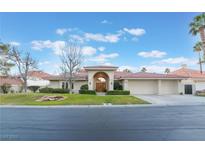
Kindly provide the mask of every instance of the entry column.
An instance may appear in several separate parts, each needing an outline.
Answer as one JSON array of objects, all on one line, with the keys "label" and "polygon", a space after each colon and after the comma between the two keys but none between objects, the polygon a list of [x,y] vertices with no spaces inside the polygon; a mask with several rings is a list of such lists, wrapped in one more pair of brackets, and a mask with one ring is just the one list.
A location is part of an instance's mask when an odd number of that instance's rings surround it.
[{"label": "entry column", "polygon": [[161,95],[162,93],[161,80],[158,80],[158,95]]}]

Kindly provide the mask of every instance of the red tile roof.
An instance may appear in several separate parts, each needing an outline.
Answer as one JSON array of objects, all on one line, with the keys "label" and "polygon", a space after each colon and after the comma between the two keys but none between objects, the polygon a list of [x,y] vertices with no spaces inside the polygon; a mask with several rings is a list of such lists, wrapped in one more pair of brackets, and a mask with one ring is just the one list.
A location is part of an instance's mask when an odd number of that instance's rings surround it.
[{"label": "red tile roof", "polygon": [[115,72],[115,79],[153,79],[151,78],[156,79],[162,79],[160,78],[171,79],[169,78],[174,79],[182,79],[187,77],[171,74],[166,74],[150,73],[143,72],[133,73],[117,72]]},{"label": "red tile roof", "polygon": [[6,84],[15,85],[22,85],[23,82],[22,81],[19,77],[3,76],[0,76],[0,85]]},{"label": "red tile roof", "polygon": [[[159,79],[163,78],[172,79],[180,79],[187,78],[182,76],[171,74],[165,74],[149,73],[140,73],[142,72],[137,73],[133,73],[117,71],[115,72],[114,73],[114,79],[144,79]],[[74,74],[74,80],[87,80],[88,76],[87,72],[81,72]],[[65,80],[65,77],[63,75],[59,75],[57,76],[51,76],[46,79],[50,80]]]},{"label": "red tile roof", "polygon": [[205,73],[204,71],[201,75],[200,71],[187,68],[183,68],[179,69],[170,73],[171,74],[179,75],[184,76],[190,78],[201,78],[205,79]]},{"label": "red tile roof", "polygon": [[28,74],[28,76],[33,77],[35,77],[45,79],[48,77],[52,76],[51,75],[42,71],[29,71]]}]

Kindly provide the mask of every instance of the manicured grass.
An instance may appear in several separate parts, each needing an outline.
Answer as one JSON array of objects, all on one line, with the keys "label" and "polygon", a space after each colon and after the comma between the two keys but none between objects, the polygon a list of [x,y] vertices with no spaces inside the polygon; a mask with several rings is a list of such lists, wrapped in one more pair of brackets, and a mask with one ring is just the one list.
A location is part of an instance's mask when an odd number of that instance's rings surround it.
[{"label": "manicured grass", "polygon": [[[105,103],[110,103],[114,105],[121,104],[148,104],[148,102],[144,102],[146,101],[140,99],[133,96],[124,96],[120,95],[116,96],[112,95],[108,96],[85,95],[75,94],[52,94],[34,93],[30,93],[28,94],[10,94],[0,95],[0,105],[42,105],[40,106],[47,105],[101,105]],[[38,99],[43,96],[49,96],[47,95],[63,96],[66,98],[65,99],[61,101],[47,101],[41,102],[35,101]]]}]

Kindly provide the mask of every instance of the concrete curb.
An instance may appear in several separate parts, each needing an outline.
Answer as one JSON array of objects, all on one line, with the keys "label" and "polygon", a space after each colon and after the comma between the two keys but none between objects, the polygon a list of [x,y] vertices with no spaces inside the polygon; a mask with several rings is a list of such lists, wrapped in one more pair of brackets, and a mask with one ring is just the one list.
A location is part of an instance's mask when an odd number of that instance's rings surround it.
[{"label": "concrete curb", "polygon": [[136,108],[141,107],[169,107],[173,106],[171,107],[178,106],[205,106],[203,105],[198,104],[194,105],[192,104],[188,105],[190,104],[183,105],[185,104],[179,105],[169,105],[153,104],[144,104],[140,105],[65,105],[49,106],[34,106],[18,105],[0,105],[0,109],[3,108],[131,108],[138,107]]}]

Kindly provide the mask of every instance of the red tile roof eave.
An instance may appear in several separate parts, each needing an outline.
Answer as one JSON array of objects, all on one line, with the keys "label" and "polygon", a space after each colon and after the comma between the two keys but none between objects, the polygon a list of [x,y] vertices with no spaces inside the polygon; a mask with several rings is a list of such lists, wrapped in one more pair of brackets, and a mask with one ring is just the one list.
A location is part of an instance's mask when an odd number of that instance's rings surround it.
[{"label": "red tile roof eave", "polygon": [[141,80],[146,79],[163,79],[161,80],[165,79],[163,80],[167,79],[174,80],[179,80],[188,79],[186,78],[172,77],[160,77],[162,78],[158,77],[159,78],[153,77],[135,77],[131,78],[119,78],[119,81],[121,79],[122,80],[129,79],[127,80],[132,79],[137,79]]}]

